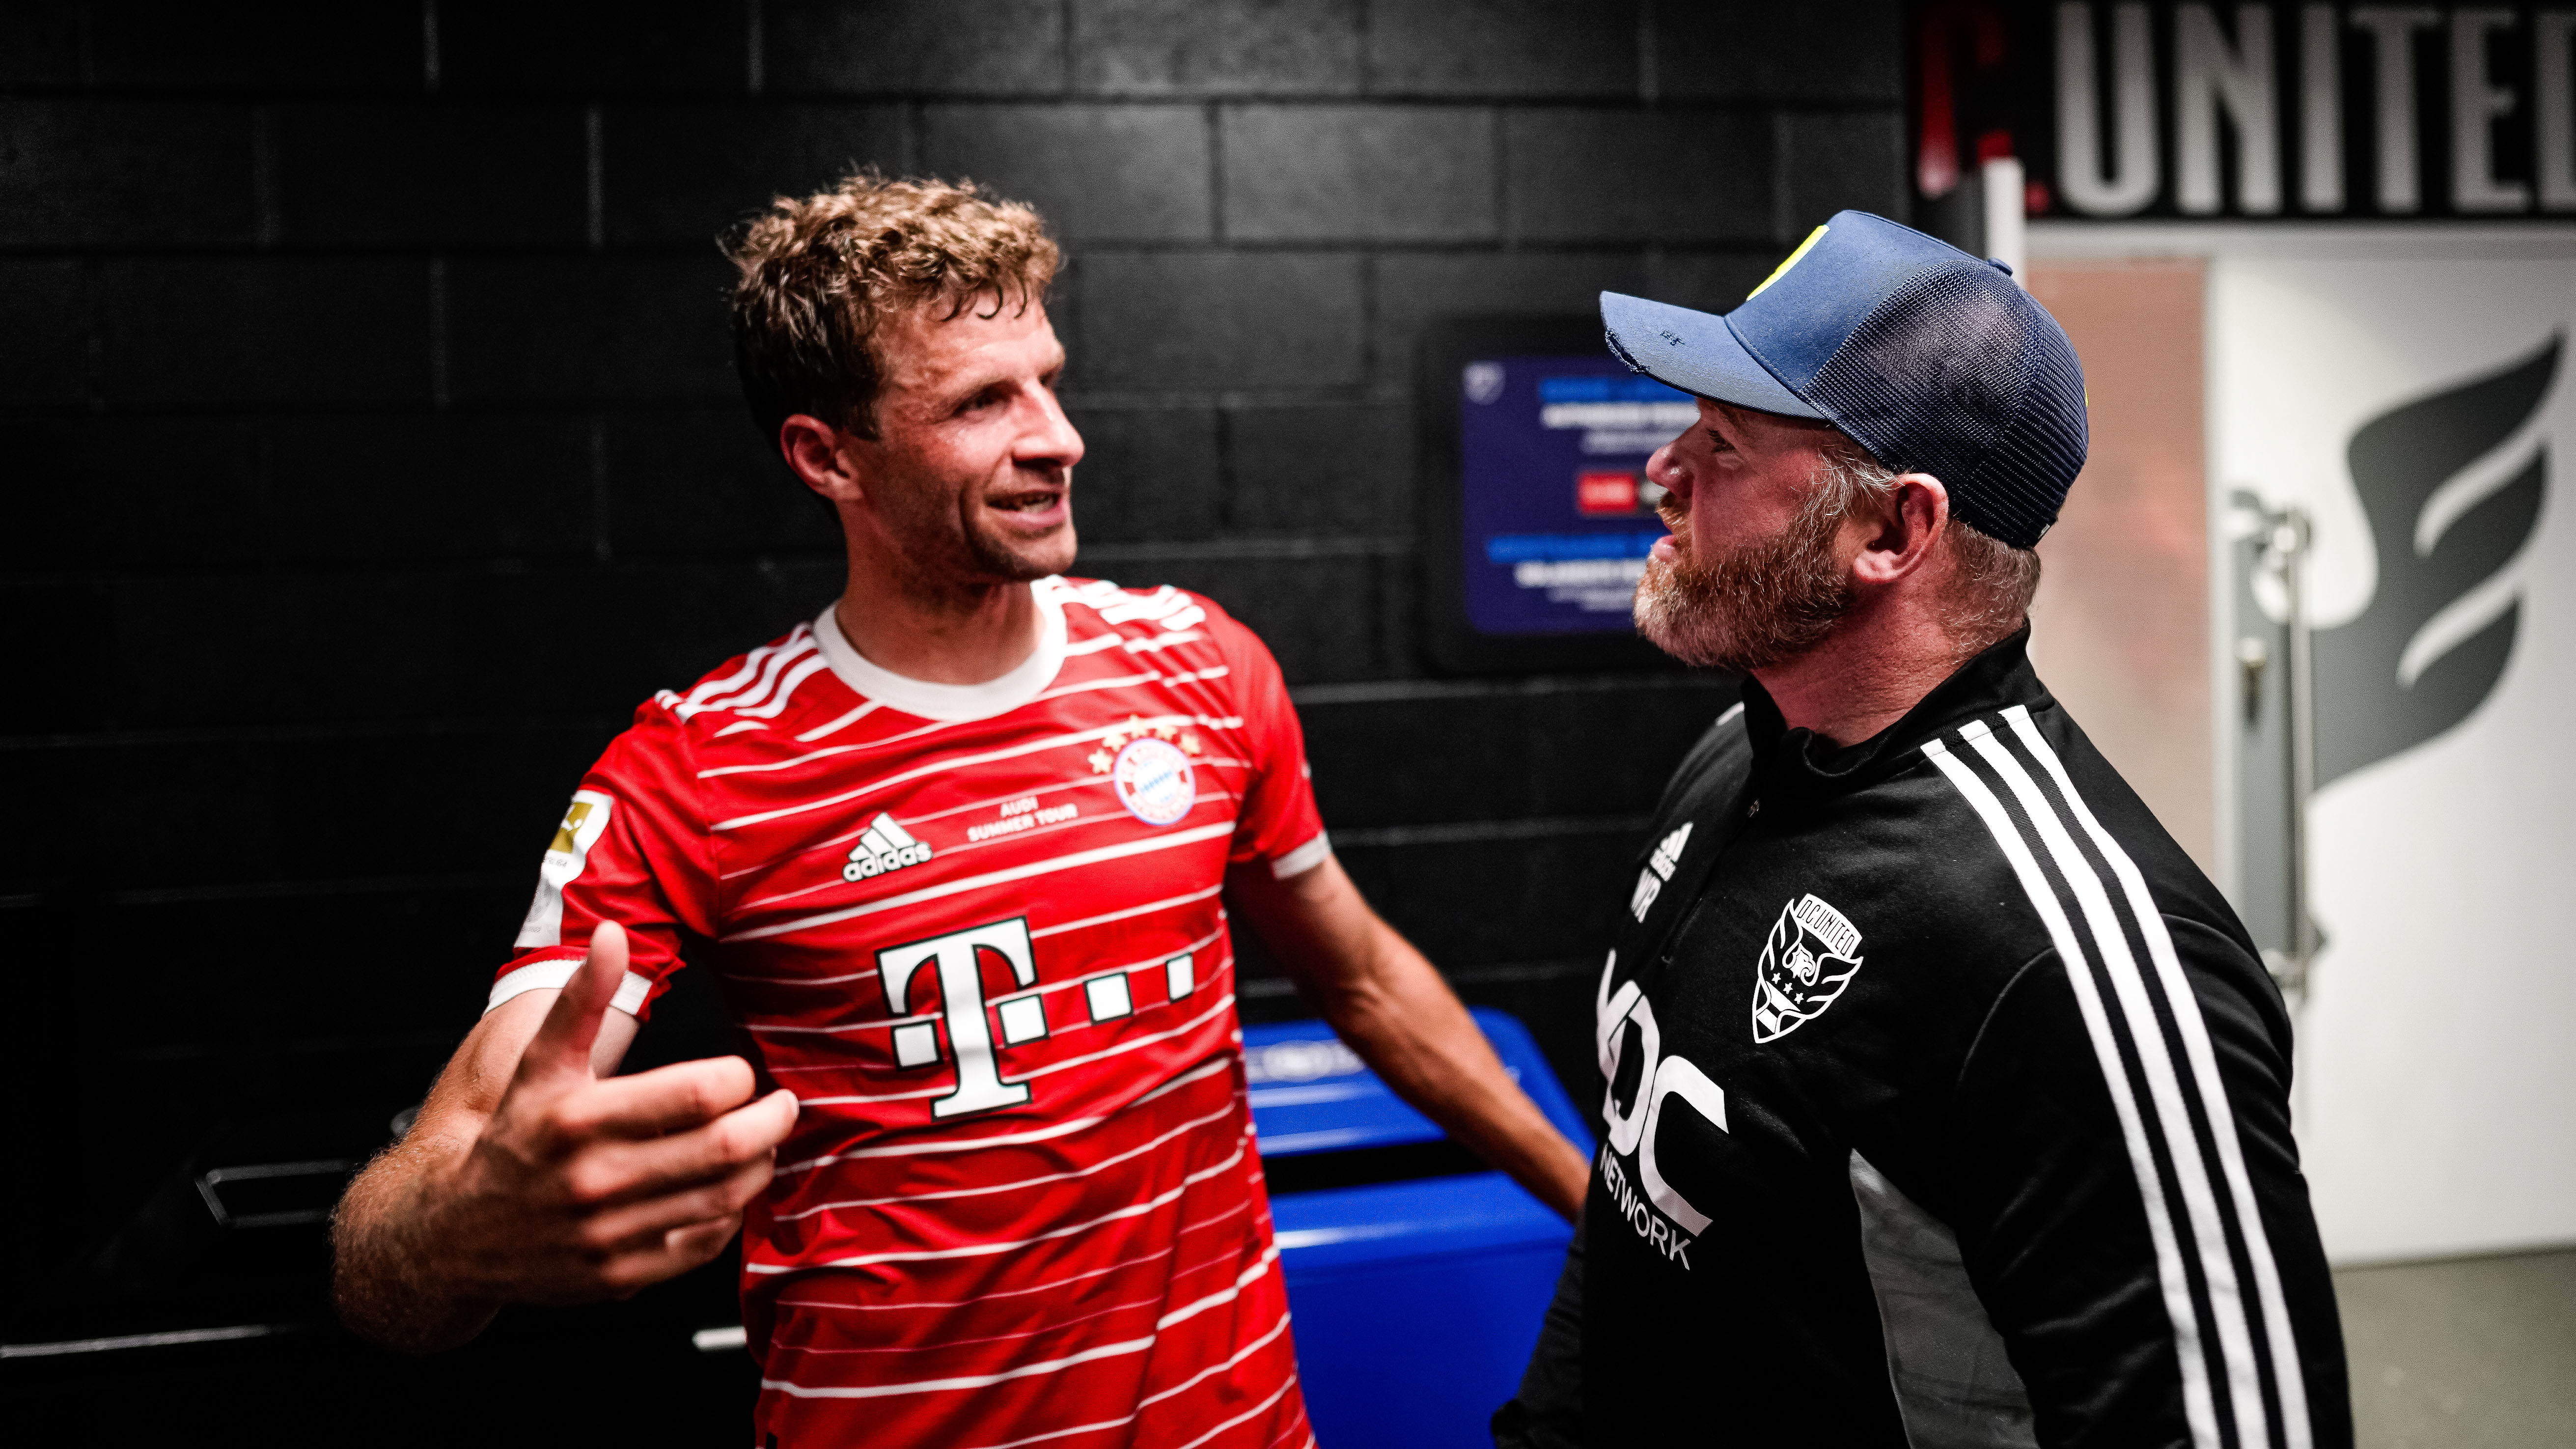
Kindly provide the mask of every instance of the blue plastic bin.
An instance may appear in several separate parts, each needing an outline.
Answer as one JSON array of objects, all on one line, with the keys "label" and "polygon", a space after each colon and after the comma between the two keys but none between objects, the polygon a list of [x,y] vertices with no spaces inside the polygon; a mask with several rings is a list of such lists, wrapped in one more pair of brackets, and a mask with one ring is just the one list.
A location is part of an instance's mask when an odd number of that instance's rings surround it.
[{"label": "blue plastic bin", "polygon": [[[1413,1177],[1471,1165],[1430,1121],[1397,1098],[1319,1020],[1244,1027],[1251,1108],[1272,1190],[1272,1213],[1292,1312],[1301,1380],[1318,1441],[1329,1449],[1488,1449],[1488,1416],[1515,1391],[1559,1272],[1571,1227],[1503,1174],[1485,1169]],[[1591,1146],[1587,1128],[1521,1023],[1504,1014],[1478,1008],[1471,1014],[1524,1090],[1579,1147]],[[1298,1183],[1319,1180],[1353,1183],[1298,1191]]]}]

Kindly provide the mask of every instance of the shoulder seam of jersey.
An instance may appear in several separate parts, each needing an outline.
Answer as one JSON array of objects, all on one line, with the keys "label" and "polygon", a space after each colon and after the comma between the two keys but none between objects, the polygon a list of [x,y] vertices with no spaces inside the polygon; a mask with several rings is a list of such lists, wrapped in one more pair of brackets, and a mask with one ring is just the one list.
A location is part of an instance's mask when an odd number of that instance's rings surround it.
[{"label": "shoulder seam of jersey", "polygon": [[2052,942],[2043,946],[2008,972],[1987,1003],[1976,1028],[1961,1054],[1959,1068],[1951,1084],[1954,1093],[1961,1087],[1974,1064],[2007,997],[2043,963],[2059,953]]}]

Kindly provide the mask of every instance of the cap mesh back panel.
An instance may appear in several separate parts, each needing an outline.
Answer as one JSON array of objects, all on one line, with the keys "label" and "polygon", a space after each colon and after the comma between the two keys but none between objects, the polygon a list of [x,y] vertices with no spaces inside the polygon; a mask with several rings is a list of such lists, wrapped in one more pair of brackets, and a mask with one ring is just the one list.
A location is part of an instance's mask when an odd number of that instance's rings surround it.
[{"label": "cap mesh back panel", "polygon": [[1905,285],[1878,305],[1819,371],[1808,392],[1839,426],[1891,469],[1927,472],[1945,483],[1954,514],[1981,531],[2017,547],[2031,547],[2052,523],[2088,450],[2081,370],[2065,334],[2040,306],[1996,270],[1980,265],[1939,269]]}]

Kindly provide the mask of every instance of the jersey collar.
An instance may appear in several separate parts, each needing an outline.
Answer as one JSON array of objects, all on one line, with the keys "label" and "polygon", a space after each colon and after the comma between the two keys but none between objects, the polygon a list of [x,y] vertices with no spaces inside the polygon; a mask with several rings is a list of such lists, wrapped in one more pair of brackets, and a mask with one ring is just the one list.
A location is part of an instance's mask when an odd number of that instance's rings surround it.
[{"label": "jersey collar", "polygon": [[813,625],[818,648],[837,679],[859,695],[916,717],[950,723],[975,721],[1002,715],[1033,700],[1053,682],[1065,657],[1067,630],[1057,589],[1048,586],[1053,580],[1041,580],[1031,586],[1041,622],[1038,646],[1026,659],[1005,674],[976,685],[950,685],[917,680],[884,669],[861,656],[839,628],[833,606],[824,609]]},{"label": "jersey collar", "polygon": [[1779,709],[1757,679],[1745,678],[1743,724],[1755,752],[1757,777],[1767,777],[1762,790],[1766,798],[1783,793],[1824,796],[1870,785],[1910,765],[1922,744],[1966,720],[2016,704],[2037,707],[2050,699],[2027,659],[2029,623],[1973,658],[1931,690],[1892,726],[1869,739],[1847,747],[1837,746],[1806,728],[1789,728]]}]

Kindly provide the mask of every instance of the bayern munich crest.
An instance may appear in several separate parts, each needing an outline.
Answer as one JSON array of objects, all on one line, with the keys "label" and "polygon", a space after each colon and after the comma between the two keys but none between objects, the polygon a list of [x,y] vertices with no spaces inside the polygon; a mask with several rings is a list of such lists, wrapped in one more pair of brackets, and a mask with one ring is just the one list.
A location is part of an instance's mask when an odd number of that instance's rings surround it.
[{"label": "bayern munich crest", "polygon": [[1862,935],[1846,916],[1811,892],[1785,906],[1769,932],[1757,969],[1751,1020],[1756,1044],[1774,1041],[1825,1011],[1839,996],[1864,962],[1858,951]]},{"label": "bayern munich crest", "polygon": [[1109,771],[1116,797],[1137,818],[1152,826],[1170,826],[1187,816],[1195,802],[1194,768],[1187,754],[1178,746],[1150,733],[1120,748]]}]

